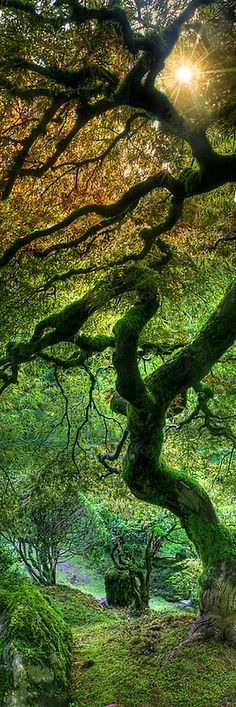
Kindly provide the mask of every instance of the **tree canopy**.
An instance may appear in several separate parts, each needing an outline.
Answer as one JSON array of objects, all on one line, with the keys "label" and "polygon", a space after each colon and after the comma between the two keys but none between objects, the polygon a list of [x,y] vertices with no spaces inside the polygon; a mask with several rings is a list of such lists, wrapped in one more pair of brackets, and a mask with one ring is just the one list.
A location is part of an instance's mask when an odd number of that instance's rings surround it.
[{"label": "tree canopy", "polygon": [[[200,617],[193,631],[193,637],[216,635],[235,640],[236,592],[235,567],[235,531],[219,522],[218,515],[205,489],[184,469],[178,470],[163,450],[167,416],[190,407],[176,427],[183,427],[200,417],[204,428],[213,436],[225,438],[230,461],[235,447],[234,418],[225,399],[220,414],[214,399],[214,376],[211,369],[227,354],[227,378],[235,360],[232,349],[236,331],[235,230],[233,222],[233,183],[236,179],[234,74],[234,6],[230,1],[199,0],[163,2],[96,2],[80,3],[76,0],[34,3],[17,0],[4,0],[1,4],[1,67],[2,163],[1,194],[2,250],[0,260],[2,272],[2,301],[1,308],[3,348],[0,363],[1,390],[6,407],[11,396],[11,385],[23,382],[23,391],[28,377],[46,381],[52,406],[55,381],[63,397],[68,434],[66,446],[76,467],[80,438],[95,402],[96,372],[101,365],[106,378],[111,371],[111,391],[103,395],[119,418],[126,417],[125,430],[114,450],[99,455],[108,476],[115,471],[113,464],[127,444],[122,463],[121,475],[136,497],[167,509],[178,516],[204,565]],[[71,445],[71,423],[68,411],[69,392],[61,385],[82,370],[89,376],[89,396]],[[166,317],[171,322],[166,340]],[[116,371],[116,383],[112,375],[111,364]]]}]

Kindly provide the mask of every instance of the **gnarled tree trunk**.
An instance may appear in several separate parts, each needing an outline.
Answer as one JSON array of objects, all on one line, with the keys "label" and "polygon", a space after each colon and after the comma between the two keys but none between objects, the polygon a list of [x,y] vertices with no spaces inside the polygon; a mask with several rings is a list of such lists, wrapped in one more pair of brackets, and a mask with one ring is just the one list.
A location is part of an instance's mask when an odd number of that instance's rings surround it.
[{"label": "gnarled tree trunk", "polygon": [[175,357],[168,361],[148,377],[145,383],[141,378],[137,362],[137,345],[140,332],[157,307],[157,298],[154,287],[142,288],[139,301],[115,326],[116,347],[114,361],[117,373],[117,389],[120,395],[127,399],[127,414],[130,442],[123,468],[123,478],[136,497],[147,502],[167,508],[179,518],[189,537],[194,544],[203,564],[203,572],[201,580],[200,615],[192,631],[192,638],[213,637],[236,641],[236,534],[220,522],[208,495],[198,482],[189,477],[185,472],[179,471],[168,464],[163,455],[163,432],[167,410],[171,402],[180,391],[199,384],[212,365],[234,341],[236,330],[236,283],[227,293],[218,307],[208,320],[196,338]]}]

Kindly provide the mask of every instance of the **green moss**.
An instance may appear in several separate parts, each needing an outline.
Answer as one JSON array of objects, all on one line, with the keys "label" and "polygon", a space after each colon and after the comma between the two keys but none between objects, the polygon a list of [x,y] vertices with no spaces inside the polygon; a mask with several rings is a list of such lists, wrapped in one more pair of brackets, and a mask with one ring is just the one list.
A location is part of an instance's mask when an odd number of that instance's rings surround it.
[{"label": "green moss", "polygon": [[226,563],[226,569],[230,570],[233,576],[235,572],[236,554],[235,532],[231,529],[219,523],[207,523],[200,513],[198,516],[192,515],[189,519],[188,525],[196,546],[199,552],[203,564],[205,568],[213,566],[219,567],[223,562]]},{"label": "green moss", "polygon": [[[179,650],[174,659],[170,659],[170,653],[181,641],[187,639],[191,619],[189,615],[183,614],[176,616],[152,613],[135,619],[125,611],[112,611],[113,621],[105,625],[85,626],[75,633],[71,699],[68,707],[102,707],[109,704],[116,704],[123,707],[155,707],[203,707],[219,707],[228,703],[234,705],[236,700],[235,679],[235,665],[236,653],[234,649],[218,643],[194,643]],[[158,624],[158,630],[150,632],[149,627],[153,624]]]},{"label": "green moss", "polygon": [[[26,681],[26,688],[30,695],[34,693],[36,688],[42,691],[45,686],[45,672],[49,671],[51,678],[47,685],[48,694],[53,700],[55,695],[66,695],[70,671],[72,638],[70,628],[48,603],[40,590],[26,581],[20,581],[12,588],[6,583],[1,589],[1,605],[4,610],[4,658],[7,664],[6,680],[2,682],[2,693],[9,691],[9,674],[14,672],[12,667],[14,660],[22,664],[22,680]],[[37,687],[40,682],[35,680],[32,671],[41,672],[41,687]],[[17,679],[19,689],[19,671]]]},{"label": "green moss", "polygon": [[106,596],[108,603],[113,606],[129,606],[132,601],[132,593],[130,583],[130,579],[128,571],[120,571],[114,568],[108,570],[105,574],[105,580]]},{"label": "green moss", "polygon": [[81,626],[89,623],[106,622],[110,620],[110,612],[98,602],[89,594],[84,593],[65,585],[58,585],[54,587],[46,587],[43,591],[45,597],[52,607],[62,619],[64,619],[70,626],[75,627]]},{"label": "green moss", "polygon": [[106,347],[114,346],[114,337],[106,335],[100,334],[96,334],[95,336],[91,336],[83,334],[74,336],[74,343],[84,350],[84,351],[99,352],[103,351]]},{"label": "green moss", "polygon": [[45,662],[51,666],[52,655],[57,655],[63,667],[62,676],[60,670],[60,676],[65,684],[68,676],[68,669],[70,661],[70,644],[71,636],[70,631],[60,617],[56,615],[52,608],[49,606],[39,589],[25,582],[21,591],[14,596],[10,606],[7,622],[7,632],[6,636],[7,640],[14,640],[14,644],[18,647],[22,655],[34,663]]}]

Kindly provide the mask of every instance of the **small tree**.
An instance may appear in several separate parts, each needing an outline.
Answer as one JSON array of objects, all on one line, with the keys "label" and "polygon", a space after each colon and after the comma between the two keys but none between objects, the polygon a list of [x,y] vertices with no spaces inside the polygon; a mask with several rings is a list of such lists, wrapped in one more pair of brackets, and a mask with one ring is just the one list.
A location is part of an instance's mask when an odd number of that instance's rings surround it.
[{"label": "small tree", "polygon": [[[125,537],[121,537],[113,542],[111,553],[112,560],[115,567],[118,572],[125,572],[128,579],[131,599],[134,603],[136,609],[142,611],[147,609],[149,604],[151,575],[153,570],[153,565],[156,559],[162,544],[172,532],[176,526],[175,522],[167,531],[160,535],[157,534],[154,525],[146,524],[142,524],[136,532],[138,542],[136,548],[132,544],[128,547],[125,541]],[[106,585],[109,594],[109,581],[112,577],[109,577]],[[116,575],[113,575],[113,580],[116,581]],[[136,555],[138,550],[139,557]]]},{"label": "small tree", "polygon": [[86,552],[91,551],[94,544],[98,545],[105,537],[105,529],[101,519],[90,501],[82,493],[72,494],[65,488],[58,499],[57,491],[45,490],[43,498],[41,494],[22,499],[15,516],[8,528],[2,533],[15,549],[21,561],[23,561],[27,570],[34,581],[43,585],[56,585],[56,569],[60,559],[70,557],[82,550]]}]

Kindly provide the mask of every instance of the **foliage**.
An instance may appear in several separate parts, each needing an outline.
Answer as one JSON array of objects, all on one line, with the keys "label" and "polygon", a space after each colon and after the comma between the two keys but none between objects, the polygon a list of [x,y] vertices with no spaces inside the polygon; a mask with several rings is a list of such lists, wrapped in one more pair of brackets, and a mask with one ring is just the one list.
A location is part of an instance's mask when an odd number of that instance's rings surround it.
[{"label": "foliage", "polygon": [[188,603],[196,610],[199,605],[199,591],[198,580],[201,567],[199,561],[195,558],[192,557],[183,559],[159,562],[156,567],[155,572],[153,577],[152,588],[153,593],[162,596],[169,601],[182,601],[184,607],[184,602]]},{"label": "foliage", "polygon": [[[138,501],[134,505],[132,496],[126,493],[122,499],[120,494],[116,497],[113,492],[113,497],[110,495],[97,504],[97,508],[107,528],[108,534],[108,548],[110,553],[113,545],[121,542],[125,553],[132,555],[134,562],[142,561],[144,559],[145,549],[149,535],[153,535],[156,540],[162,535],[162,542],[159,550],[156,559],[168,557],[175,559],[190,557],[194,554],[194,549],[185,532],[175,520],[174,515],[159,508],[153,507]],[[169,535],[168,530],[174,525],[175,526]]]},{"label": "foliage", "polygon": [[109,604],[120,606],[130,605],[132,601],[138,610],[147,608],[151,591],[176,601],[190,598],[197,604],[197,575],[199,571],[199,565],[196,561],[196,554],[184,531],[174,520],[173,516],[159,509],[153,510],[141,503],[135,505],[126,497],[124,504],[114,498],[109,501],[104,500],[98,504],[98,509],[107,527],[108,535],[108,542],[107,549],[114,565],[105,574],[106,595]]},{"label": "foliage", "polygon": [[[139,549],[139,558],[135,557],[137,554],[137,548],[133,549],[128,534],[129,530],[127,527],[125,537],[119,536],[113,542],[111,550],[111,555],[115,569],[119,571],[114,573],[113,584],[121,582],[118,577],[119,572],[124,572],[128,573],[128,578],[127,582],[130,590],[131,596],[126,598],[129,604],[132,599],[137,610],[142,610],[147,609],[150,596],[150,589],[151,577],[153,566],[157,559],[159,552],[164,540],[168,537],[175,527],[175,523],[162,535],[157,535],[154,528],[149,525],[142,524],[142,526],[136,529],[136,539]],[[117,598],[115,604],[119,605],[119,601]],[[121,605],[126,605],[124,599]],[[111,577],[109,577],[111,585]],[[119,597],[119,590],[117,594]]]},{"label": "foliage", "polygon": [[14,558],[13,554],[10,550],[6,543],[2,542],[1,546],[0,547],[0,571],[1,577],[10,571],[11,571],[14,565]]},{"label": "foliage", "polygon": [[99,547],[106,542],[106,530],[92,503],[76,488],[64,486],[59,489],[52,485],[33,490],[30,496],[21,495],[15,517],[9,516],[2,531],[4,537],[9,541],[28,571],[33,580],[43,585],[51,585],[56,584],[56,570],[59,560],[63,558],[69,558],[80,551],[91,555],[99,553]]},{"label": "foliage", "polygon": [[[143,5],[132,0],[122,4],[70,2],[30,4],[9,0],[1,3],[1,95],[3,170],[1,189],[3,247],[0,262],[3,273],[1,311],[3,345],[0,363],[0,379],[4,410],[4,428],[1,465],[3,494],[15,518],[21,501],[18,489],[21,483],[32,488],[58,469],[58,484],[84,473],[92,486],[87,450],[92,449],[90,466],[100,480],[121,476],[132,493],[144,502],[163,507],[178,517],[202,560],[207,577],[214,575],[211,608],[202,582],[201,608],[213,621],[196,624],[195,631],[218,635],[228,639],[236,632],[230,618],[236,599],[232,568],[236,559],[235,538],[232,528],[222,526],[207,491],[208,459],[220,467],[215,477],[220,484],[223,466],[231,494],[234,490],[230,480],[236,439],[229,387],[234,361],[235,318],[234,241],[232,186],[235,180],[233,81],[234,11],[232,1],[195,0]],[[182,452],[191,424],[196,455],[190,465]],[[176,70],[190,61],[191,84],[182,83]],[[100,471],[95,470],[97,449],[105,430],[105,448],[99,453]],[[110,402],[114,419],[108,431],[110,414],[104,411]],[[39,422],[39,453],[33,437]],[[204,472],[193,469],[206,456]],[[3,503],[1,525],[6,527],[6,511]],[[176,449],[182,428],[183,435],[177,455]],[[16,465],[22,448],[21,469]],[[200,431],[204,440],[195,446]],[[119,479],[113,485],[122,493]]]}]

